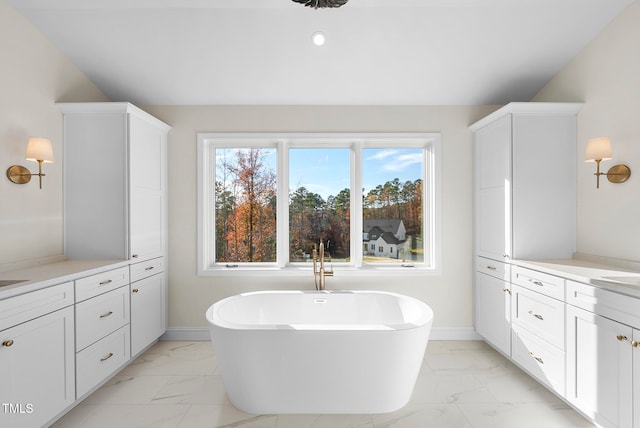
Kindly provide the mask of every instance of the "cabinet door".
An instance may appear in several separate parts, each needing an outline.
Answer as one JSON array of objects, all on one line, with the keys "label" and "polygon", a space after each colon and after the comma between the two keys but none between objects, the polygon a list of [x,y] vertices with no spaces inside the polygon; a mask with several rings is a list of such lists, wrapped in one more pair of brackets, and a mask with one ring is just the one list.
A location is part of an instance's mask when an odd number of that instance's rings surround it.
[{"label": "cabinet door", "polygon": [[512,154],[512,219],[512,257],[518,259],[559,258],[571,258],[575,249],[575,179],[576,127],[574,115],[545,114],[514,114],[512,122],[513,133]]},{"label": "cabinet door", "polygon": [[164,274],[159,274],[144,279],[131,284],[131,350],[132,356],[136,355],[163,334],[165,330],[164,325],[164,285],[165,279]]},{"label": "cabinet door", "polygon": [[165,243],[164,231],[165,227],[165,187],[166,174],[165,161],[166,133],[154,125],[130,114],[129,122],[130,180],[130,244],[131,258],[137,260],[144,260],[164,255]]},{"label": "cabinet door", "polygon": [[476,272],[476,286],[475,290],[476,308],[476,329],[478,333],[499,350],[505,354],[510,356],[511,346],[511,331],[509,283],[499,279],[482,273]]},{"label": "cabinet door", "polygon": [[70,259],[122,259],[126,256],[128,242],[126,234],[127,230],[126,180],[126,116],[121,113],[113,112],[98,115],[86,114],[65,114],[64,125],[64,213],[65,255]]},{"label": "cabinet door", "polygon": [[567,398],[570,402],[600,425],[606,428],[611,427],[628,428],[632,427],[632,348],[630,344],[633,328],[572,306],[567,306]]},{"label": "cabinet door", "polygon": [[477,131],[474,136],[475,166],[475,211],[476,251],[478,255],[498,260],[502,260],[511,253],[511,185],[510,181],[511,173],[511,115],[507,115],[495,122]]},{"label": "cabinet door", "polygon": [[73,307],[68,307],[0,332],[0,377],[2,381],[0,389],[0,401],[3,407],[0,411],[0,427],[35,427],[44,426],[46,422],[55,417],[75,400],[75,391],[74,372],[75,368],[74,351],[74,316]]}]

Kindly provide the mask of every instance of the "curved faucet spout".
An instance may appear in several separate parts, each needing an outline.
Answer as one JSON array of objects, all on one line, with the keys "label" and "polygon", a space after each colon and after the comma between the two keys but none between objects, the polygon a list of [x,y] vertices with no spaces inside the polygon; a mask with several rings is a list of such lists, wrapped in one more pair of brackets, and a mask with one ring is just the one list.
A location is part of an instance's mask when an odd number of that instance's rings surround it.
[{"label": "curved faucet spout", "polygon": [[314,244],[314,247],[312,257],[313,258],[314,278],[315,282],[316,290],[325,290],[325,276],[333,276],[333,270],[331,269],[329,270],[325,269],[325,252],[324,245],[321,241],[319,244],[319,255]]}]

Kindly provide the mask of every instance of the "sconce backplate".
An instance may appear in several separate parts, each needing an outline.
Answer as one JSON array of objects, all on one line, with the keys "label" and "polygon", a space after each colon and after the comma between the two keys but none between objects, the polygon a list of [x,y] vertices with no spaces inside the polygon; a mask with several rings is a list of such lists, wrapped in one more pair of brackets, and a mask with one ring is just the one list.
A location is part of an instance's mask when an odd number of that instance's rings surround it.
[{"label": "sconce backplate", "polygon": [[6,174],[9,180],[17,184],[24,184],[28,183],[31,179],[31,175],[30,171],[26,168],[22,166],[17,165],[13,165],[7,169]]},{"label": "sconce backplate", "polygon": [[625,165],[619,164],[620,165],[615,165],[608,170],[607,175],[608,180],[613,183],[622,183],[628,180],[631,172],[629,167]]}]

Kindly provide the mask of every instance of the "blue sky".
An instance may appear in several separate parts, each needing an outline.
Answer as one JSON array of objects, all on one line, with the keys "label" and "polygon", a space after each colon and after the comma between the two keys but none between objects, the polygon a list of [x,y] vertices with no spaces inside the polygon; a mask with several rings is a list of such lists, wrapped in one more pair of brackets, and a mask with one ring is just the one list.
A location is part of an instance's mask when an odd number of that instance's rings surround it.
[{"label": "blue sky", "polygon": [[335,196],[342,190],[350,187],[350,178],[349,174],[350,162],[350,150],[346,148],[322,149],[303,149],[289,149],[289,187],[292,191],[302,186],[314,193],[320,194],[325,201],[330,195]]},{"label": "blue sky", "polygon": [[[341,190],[350,186],[349,173],[349,148],[337,148],[335,149],[290,149],[289,156],[289,164],[290,170],[289,185],[292,190],[302,186],[313,192],[320,194],[325,200],[330,195],[336,196]],[[365,193],[379,185],[397,178],[403,183],[408,180],[413,181],[422,176],[423,149],[407,149],[401,148],[399,149],[363,149],[363,182]]]}]

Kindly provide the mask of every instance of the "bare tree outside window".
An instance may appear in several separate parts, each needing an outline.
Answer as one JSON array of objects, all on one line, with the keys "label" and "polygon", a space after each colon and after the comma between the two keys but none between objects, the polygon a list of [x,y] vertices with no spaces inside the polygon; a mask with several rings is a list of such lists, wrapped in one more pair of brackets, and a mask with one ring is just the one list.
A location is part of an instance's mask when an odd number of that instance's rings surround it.
[{"label": "bare tree outside window", "polygon": [[277,187],[275,164],[275,149],[216,149],[215,209],[216,217],[216,262],[275,262],[277,253],[276,219]]}]

